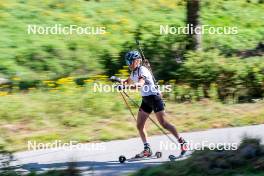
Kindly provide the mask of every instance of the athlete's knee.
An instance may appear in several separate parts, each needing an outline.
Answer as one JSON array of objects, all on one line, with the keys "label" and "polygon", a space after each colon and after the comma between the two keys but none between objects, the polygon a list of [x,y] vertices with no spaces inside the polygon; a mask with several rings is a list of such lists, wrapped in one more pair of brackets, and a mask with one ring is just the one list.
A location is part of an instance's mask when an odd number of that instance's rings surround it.
[{"label": "athlete's knee", "polygon": [[162,127],[166,129],[170,129],[171,127],[171,126],[168,122],[164,120],[165,121],[161,121],[160,123]]},{"label": "athlete's knee", "polygon": [[137,123],[137,128],[139,131],[143,131],[144,127],[145,126],[139,123]]}]

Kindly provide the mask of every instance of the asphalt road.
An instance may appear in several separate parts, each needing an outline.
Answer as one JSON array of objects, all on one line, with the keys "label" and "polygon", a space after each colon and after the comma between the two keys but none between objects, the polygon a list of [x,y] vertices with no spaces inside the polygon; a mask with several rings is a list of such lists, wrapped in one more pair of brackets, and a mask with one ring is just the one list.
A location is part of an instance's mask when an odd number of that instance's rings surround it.
[{"label": "asphalt road", "polygon": [[[161,151],[163,154],[162,158],[156,159],[147,159],[139,161],[127,162],[121,165],[118,161],[118,157],[123,154],[127,157],[131,157],[142,150],[143,147],[140,138],[133,138],[125,140],[117,140],[108,142],[96,143],[90,143],[78,145],[73,148],[68,147],[42,150],[33,150],[16,153],[14,155],[16,160],[11,165],[20,165],[21,167],[20,172],[37,171],[45,171],[51,169],[63,169],[68,167],[70,163],[74,162],[77,168],[82,170],[83,175],[108,176],[125,175],[130,172],[135,171],[143,167],[150,166],[154,166],[162,163],[168,161],[168,156],[171,154],[179,155],[179,150],[163,135],[158,136],[152,136],[149,141],[152,147],[153,151]],[[239,144],[241,138],[245,135],[256,137],[261,137],[264,141],[264,125],[256,125],[252,126],[238,127],[233,128],[213,129],[203,131],[184,133],[180,134],[191,144],[202,144],[206,145],[219,144],[227,144],[225,145]],[[32,140],[30,144],[33,144]]]}]

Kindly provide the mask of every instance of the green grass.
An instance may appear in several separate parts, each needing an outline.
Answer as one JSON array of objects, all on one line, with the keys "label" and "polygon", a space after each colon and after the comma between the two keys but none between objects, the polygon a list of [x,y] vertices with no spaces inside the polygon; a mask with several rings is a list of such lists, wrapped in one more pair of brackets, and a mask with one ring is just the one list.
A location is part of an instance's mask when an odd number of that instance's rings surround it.
[{"label": "green grass", "polygon": [[[72,140],[76,140],[80,142],[105,141],[116,139],[123,139],[138,136],[134,121],[118,93],[94,93],[89,86],[85,87],[73,87],[62,90],[50,91],[33,90],[28,93],[17,93],[6,96],[2,96],[0,100],[0,126],[1,142],[10,150],[22,150],[26,148],[28,140],[35,140],[39,142],[44,142],[58,140],[67,141]],[[192,131],[213,128],[259,124],[264,123],[264,102],[228,105],[208,100],[204,100],[199,102],[178,104],[170,101],[166,102],[167,119],[175,125],[176,125],[179,131]],[[148,121],[147,126],[150,134],[160,134],[159,130]],[[139,94],[135,93],[130,95],[140,103]],[[133,108],[135,114],[137,109]]]},{"label": "green grass", "polygon": [[[163,25],[184,26],[185,16],[185,4],[180,0],[147,0],[143,2],[138,0],[116,0],[112,1],[108,0],[92,1],[79,0],[74,2],[70,0],[49,0],[47,1],[41,0],[37,2],[34,0],[10,0],[0,4],[0,31],[1,35],[0,52],[0,57],[1,63],[0,70],[0,74],[7,77],[11,76],[18,75],[25,80],[34,79],[44,79],[66,75],[90,75],[103,71],[100,62],[100,55],[106,50],[115,55],[121,51],[123,43],[133,40],[133,36],[138,26],[141,26],[142,40],[159,35],[159,26]],[[202,2],[201,19],[202,24],[217,26],[235,26],[239,28],[239,35],[203,35],[203,46],[205,50],[215,48],[219,49],[224,53],[232,53],[237,50],[242,50],[254,48],[258,43],[263,40],[263,20],[262,15],[263,9],[263,5],[254,1],[247,3],[246,1],[236,0],[232,1],[220,0],[213,1],[207,0]],[[61,24],[66,26],[72,24],[80,25],[105,26],[107,29],[107,34],[94,36],[81,36],[73,35],[69,36],[59,35],[27,35],[27,24],[48,25]]]}]

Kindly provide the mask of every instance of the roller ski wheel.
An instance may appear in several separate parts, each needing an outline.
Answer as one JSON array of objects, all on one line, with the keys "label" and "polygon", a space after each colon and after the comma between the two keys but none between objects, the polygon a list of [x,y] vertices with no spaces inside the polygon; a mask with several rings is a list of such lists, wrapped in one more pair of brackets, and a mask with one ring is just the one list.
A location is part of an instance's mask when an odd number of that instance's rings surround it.
[{"label": "roller ski wheel", "polygon": [[124,163],[126,161],[126,157],[122,155],[120,156],[119,157],[119,161],[120,163]]},{"label": "roller ski wheel", "polygon": [[177,156],[171,155],[169,155],[169,159],[170,161],[174,161],[182,157],[182,155]]},{"label": "roller ski wheel", "polygon": [[161,158],[162,157],[162,153],[160,152],[156,152],[155,155],[157,158]]}]

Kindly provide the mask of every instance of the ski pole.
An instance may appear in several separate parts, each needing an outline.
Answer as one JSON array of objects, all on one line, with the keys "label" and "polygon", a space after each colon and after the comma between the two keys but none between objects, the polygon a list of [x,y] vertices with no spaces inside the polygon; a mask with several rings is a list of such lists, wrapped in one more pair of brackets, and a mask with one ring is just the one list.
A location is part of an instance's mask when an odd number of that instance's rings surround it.
[{"label": "ski pole", "polygon": [[143,59],[144,60],[146,60],[142,49],[141,48],[139,40],[136,40],[136,44],[137,44]]},{"label": "ski pole", "polygon": [[138,45],[138,48],[142,57],[143,61],[143,63],[147,64],[148,69],[149,69],[153,79],[153,80],[156,85],[157,82],[152,71],[150,64],[148,60],[149,59],[146,59],[140,44],[139,40],[136,40],[136,44]]},{"label": "ski pole", "polygon": [[135,121],[137,121],[133,112],[127,101],[122,92],[120,92],[121,95],[127,107]]}]

